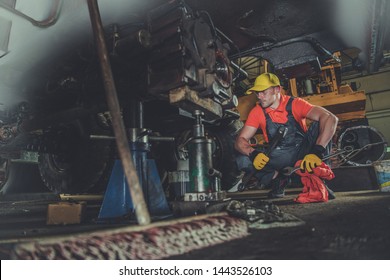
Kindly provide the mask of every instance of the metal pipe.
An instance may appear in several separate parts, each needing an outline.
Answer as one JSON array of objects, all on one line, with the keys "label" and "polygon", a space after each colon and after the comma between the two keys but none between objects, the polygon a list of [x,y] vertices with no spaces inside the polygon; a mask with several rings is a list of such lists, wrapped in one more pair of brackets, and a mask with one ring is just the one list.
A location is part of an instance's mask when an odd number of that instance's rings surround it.
[{"label": "metal pipe", "polygon": [[138,101],[138,114],[139,128],[144,128],[144,108],[143,103],[142,101]]},{"label": "metal pipe", "polygon": [[62,0],[56,0],[52,6],[49,16],[44,20],[40,21],[38,21],[19,11],[13,7],[10,6],[4,3],[0,2],[0,7],[10,12],[27,20],[33,24],[33,25],[41,28],[45,28],[54,25],[57,21],[60,11],[62,4]]},{"label": "metal pipe", "polygon": [[173,142],[175,141],[175,137],[171,137],[157,136],[149,136],[149,141],[164,142]]},{"label": "metal pipe", "polygon": [[87,2],[93,31],[96,43],[103,79],[107,102],[112,119],[113,128],[116,140],[117,147],[130,192],[133,202],[137,220],[139,224],[144,225],[150,224],[150,217],[136,170],[133,164],[125,129],[123,122],[115,85],[112,72],[107,49],[105,42],[104,32],[99,10],[97,0],[88,0]]},{"label": "metal pipe", "polygon": [[90,135],[90,139],[103,140],[115,140],[116,138],[114,136],[100,135]]},{"label": "metal pipe", "polygon": [[[152,141],[161,142],[173,142],[175,141],[175,137],[159,136],[148,136],[148,140],[154,142]],[[117,139],[113,136],[103,135],[90,135],[90,139],[103,140],[113,140]]]},{"label": "metal pipe", "polygon": [[130,102],[129,123],[130,127],[132,128],[136,128],[138,125],[137,117],[138,113],[137,102],[135,100],[131,100]]}]

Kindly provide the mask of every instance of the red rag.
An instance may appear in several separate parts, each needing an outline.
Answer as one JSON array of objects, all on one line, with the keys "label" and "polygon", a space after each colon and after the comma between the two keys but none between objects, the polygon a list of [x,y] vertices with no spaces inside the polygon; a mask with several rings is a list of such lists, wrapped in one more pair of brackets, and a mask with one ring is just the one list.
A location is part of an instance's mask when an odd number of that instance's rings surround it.
[{"label": "red rag", "polygon": [[[301,177],[301,181],[303,185],[303,190],[294,201],[300,203],[324,202],[328,202],[328,192],[322,179],[329,180],[333,179],[335,176],[333,172],[329,166],[323,162],[321,165],[313,169],[313,173],[303,172],[297,169],[296,173]],[[301,161],[299,161],[295,164],[295,168],[299,166]]]}]

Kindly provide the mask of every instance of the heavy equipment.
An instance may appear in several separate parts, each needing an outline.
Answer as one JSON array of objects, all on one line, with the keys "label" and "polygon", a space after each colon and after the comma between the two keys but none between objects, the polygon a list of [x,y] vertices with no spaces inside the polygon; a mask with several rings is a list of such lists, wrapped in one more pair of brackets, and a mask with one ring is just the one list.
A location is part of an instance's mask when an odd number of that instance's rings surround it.
[{"label": "heavy equipment", "polygon": [[[200,112],[205,123],[204,136],[210,143],[211,158],[214,170],[224,169],[223,183],[236,180],[239,174],[230,164],[234,158],[231,153],[224,150],[232,148],[238,115],[233,109],[237,101],[231,89],[233,76],[228,57],[229,46],[221,40],[207,12],[194,12],[184,1],[170,1],[147,11],[142,23],[137,20],[129,23],[111,24],[105,27],[104,34],[120,106],[120,113],[127,129],[145,130],[149,138],[154,140],[151,155],[157,158],[160,175],[168,186],[168,172],[175,171],[178,160],[188,160],[185,143],[190,140],[195,111]],[[1,146],[1,156],[4,161],[37,163],[44,186],[57,193],[101,192],[105,188],[114,160],[119,157],[112,140],[100,140],[98,136],[113,136],[114,121],[104,98],[104,80],[106,72],[101,73],[95,46],[88,41],[57,60],[54,66],[48,65],[47,77],[30,94],[29,103],[23,102],[3,112],[0,134]],[[10,190],[5,181],[3,191]],[[168,143],[165,136],[171,139]]]},{"label": "heavy equipment", "polygon": [[[283,81],[288,94],[296,95],[335,111],[340,118],[347,120],[364,119],[364,94],[341,84],[338,51],[346,47],[329,34],[327,18],[318,16],[324,7],[317,3],[309,9],[304,8],[313,1],[275,1],[266,4],[262,1],[225,1],[221,7],[209,1],[164,1],[154,0],[141,4],[136,1],[114,0],[101,2],[104,34],[100,39],[106,46],[119,102],[119,114],[130,137],[130,131],[141,132],[135,138],[149,137],[148,155],[156,160],[159,174],[170,198],[175,199],[187,192],[179,187],[189,184],[189,157],[199,150],[207,150],[207,177],[223,191],[236,184],[242,175],[235,167],[234,139],[254,101],[252,96],[244,97],[243,93],[257,72],[273,70]],[[0,44],[1,90],[0,125],[1,189],[3,193],[12,192],[15,185],[31,185],[32,181],[25,170],[38,166],[39,176],[33,176],[35,185],[39,183],[55,193],[104,192],[114,164],[121,154],[112,140],[117,124],[105,98],[105,85],[107,69],[99,69],[99,52],[90,37],[91,31],[85,1],[75,0],[63,1],[59,0],[34,8],[29,1],[0,0],[1,15]],[[27,47],[23,40],[25,29],[34,33]],[[12,102],[6,102],[8,96],[12,96]],[[24,171],[24,176],[18,176],[20,170]],[[203,127],[202,131],[193,128],[198,127]]]}]

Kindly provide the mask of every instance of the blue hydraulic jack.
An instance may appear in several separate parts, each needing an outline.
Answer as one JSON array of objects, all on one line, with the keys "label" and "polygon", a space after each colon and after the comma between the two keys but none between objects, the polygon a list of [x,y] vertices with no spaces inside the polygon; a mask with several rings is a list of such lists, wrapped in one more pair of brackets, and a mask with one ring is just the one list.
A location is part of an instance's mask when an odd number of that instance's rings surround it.
[{"label": "blue hydraulic jack", "polygon": [[[129,145],[134,165],[136,169],[150,215],[153,216],[169,216],[171,213],[162,186],[157,167],[153,159],[148,159],[147,155],[150,150],[149,135],[149,131],[145,129],[133,128],[130,131],[130,140]],[[117,221],[121,219],[131,219],[134,215],[134,203],[132,200],[126,178],[120,160],[116,160],[114,164],[98,217],[98,221]],[[154,137],[154,140],[167,140],[165,139],[157,139],[160,137]]]}]

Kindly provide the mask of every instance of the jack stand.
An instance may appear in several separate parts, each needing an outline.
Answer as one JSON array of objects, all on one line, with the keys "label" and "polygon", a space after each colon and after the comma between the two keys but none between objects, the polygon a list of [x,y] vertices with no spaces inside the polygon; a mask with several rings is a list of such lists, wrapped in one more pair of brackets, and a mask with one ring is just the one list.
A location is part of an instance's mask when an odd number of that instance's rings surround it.
[{"label": "jack stand", "polygon": [[[150,150],[150,145],[148,141],[148,131],[144,129],[137,129],[135,128],[130,130],[130,143],[129,143],[133,161],[139,178],[150,214],[157,216],[168,216],[171,214],[161,183],[157,168],[154,159],[147,159],[147,154]],[[98,218],[99,221],[103,221],[127,218],[133,215],[135,207],[130,194],[129,187],[126,180],[120,160],[116,160],[108,184]]]},{"label": "jack stand", "polygon": [[190,183],[189,192],[185,194],[184,200],[187,201],[221,200],[225,198],[226,193],[221,191],[220,183],[221,173],[212,167],[212,140],[206,137],[202,120],[203,112],[197,110],[193,113],[196,119],[196,123],[193,127],[193,139],[188,143],[189,155],[189,179]]}]

